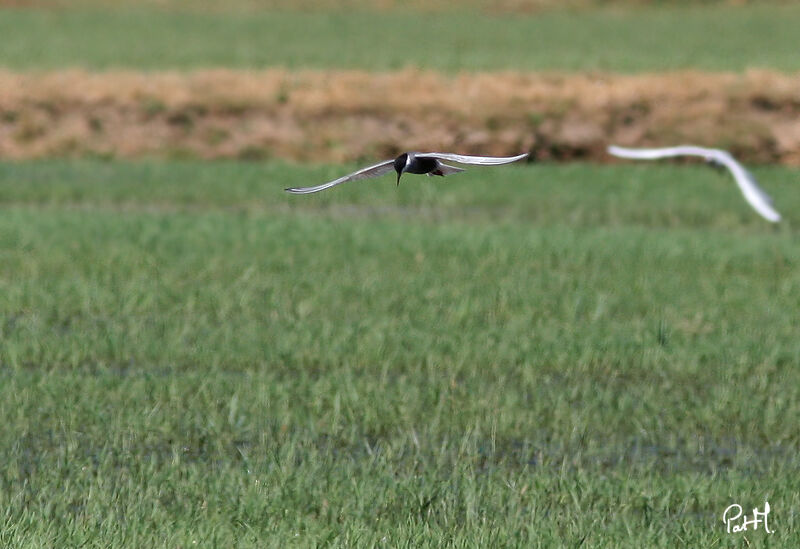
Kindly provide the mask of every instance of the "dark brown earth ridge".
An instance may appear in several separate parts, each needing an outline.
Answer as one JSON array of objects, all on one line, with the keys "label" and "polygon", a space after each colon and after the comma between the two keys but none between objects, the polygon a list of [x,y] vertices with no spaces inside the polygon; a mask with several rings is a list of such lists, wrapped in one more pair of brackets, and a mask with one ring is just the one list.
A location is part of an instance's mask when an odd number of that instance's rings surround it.
[{"label": "dark brown earth ridge", "polygon": [[37,73],[0,72],[0,159],[18,159],[63,156],[234,158],[280,158],[304,161],[338,162],[383,157],[404,150],[444,150],[465,153],[501,155],[530,151],[535,159],[562,160],[575,159],[606,160],[605,147],[610,143],[635,146],[662,146],[689,143],[727,148],[748,162],[776,162],[800,166],[800,76],[757,70],[742,74],[689,72],[637,75],[595,74],[473,73],[450,76],[415,69],[386,73],[351,71],[259,71],[205,70],[193,72],[103,72],[61,71]]}]

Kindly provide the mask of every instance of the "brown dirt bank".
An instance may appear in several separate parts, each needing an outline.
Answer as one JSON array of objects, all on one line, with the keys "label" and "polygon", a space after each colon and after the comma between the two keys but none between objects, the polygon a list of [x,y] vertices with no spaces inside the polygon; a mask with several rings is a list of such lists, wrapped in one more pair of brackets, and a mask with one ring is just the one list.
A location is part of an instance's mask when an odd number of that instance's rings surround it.
[{"label": "brown dirt bank", "polygon": [[400,150],[451,150],[465,153],[510,154],[528,150],[538,159],[607,159],[604,150],[608,143],[637,146],[671,145],[686,142],[728,148],[747,161],[800,164],[800,76],[761,71],[738,74],[686,72],[648,75],[496,73],[450,75],[412,70],[380,74],[355,71],[249,71],[211,70],[186,73],[170,73],[61,71],[42,73],[0,72],[0,158],[15,159],[60,156],[98,155],[115,157],[166,156],[254,158],[271,157],[320,161],[352,160],[388,156]]}]

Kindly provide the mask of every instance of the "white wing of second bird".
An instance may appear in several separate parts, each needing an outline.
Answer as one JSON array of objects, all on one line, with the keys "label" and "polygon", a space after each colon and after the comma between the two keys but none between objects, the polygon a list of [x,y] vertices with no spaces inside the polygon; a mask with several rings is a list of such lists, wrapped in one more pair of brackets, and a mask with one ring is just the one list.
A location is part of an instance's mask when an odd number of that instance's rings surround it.
[{"label": "white wing of second bird", "polygon": [[760,188],[755,179],[747,170],[726,151],[687,145],[666,148],[640,149],[625,148],[612,145],[608,147],[609,154],[622,158],[635,159],[656,159],[681,156],[693,156],[702,158],[710,163],[723,166],[730,171],[746,201],[763,217],[769,221],[776,222],[781,220],[780,214],[774,209],[772,199]]}]

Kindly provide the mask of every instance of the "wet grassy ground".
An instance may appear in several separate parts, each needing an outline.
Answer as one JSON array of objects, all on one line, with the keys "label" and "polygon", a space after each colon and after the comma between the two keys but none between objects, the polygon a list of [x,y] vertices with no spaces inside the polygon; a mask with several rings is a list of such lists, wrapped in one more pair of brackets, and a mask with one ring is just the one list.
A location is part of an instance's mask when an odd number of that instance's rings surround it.
[{"label": "wet grassy ground", "polygon": [[11,547],[113,544],[117,546],[311,546],[561,545],[629,546],[733,546],[744,539],[726,534],[720,515],[733,502],[749,510],[770,501],[774,534],[746,533],[751,545],[791,546],[797,532],[800,381],[799,305],[796,170],[754,168],[787,220],[777,228],[759,219],[741,199],[732,181],[702,165],[528,166],[474,170],[446,180],[406,176],[398,189],[390,178],[353,184],[314,196],[287,196],[281,188],[324,181],[349,167],[230,163],[50,162],[0,165],[0,412],[6,423],[0,434],[0,540]]}]

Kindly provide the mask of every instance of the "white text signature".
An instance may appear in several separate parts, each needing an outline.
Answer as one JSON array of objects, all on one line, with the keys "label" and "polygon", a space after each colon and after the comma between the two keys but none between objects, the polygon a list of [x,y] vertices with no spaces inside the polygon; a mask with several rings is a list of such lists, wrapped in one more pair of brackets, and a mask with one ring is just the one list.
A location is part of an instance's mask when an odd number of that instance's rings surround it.
[{"label": "white text signature", "polygon": [[768,502],[765,502],[764,511],[760,511],[755,507],[752,512],[752,518],[749,520],[747,515],[743,515],[743,511],[741,506],[737,504],[733,504],[726,508],[723,514],[722,519],[726,526],[728,533],[737,533],[747,531],[748,529],[757,530],[759,525],[763,525],[764,529],[767,533],[772,533],[775,531],[769,529],[768,522],[768,516],[770,512],[770,506]]}]

